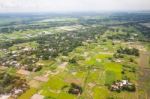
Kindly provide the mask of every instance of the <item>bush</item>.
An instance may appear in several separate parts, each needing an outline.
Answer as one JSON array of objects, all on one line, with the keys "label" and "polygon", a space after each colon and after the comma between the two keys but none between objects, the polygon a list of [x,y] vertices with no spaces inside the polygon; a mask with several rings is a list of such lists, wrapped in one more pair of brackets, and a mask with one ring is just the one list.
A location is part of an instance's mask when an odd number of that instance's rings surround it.
[{"label": "bush", "polygon": [[117,53],[130,55],[139,56],[139,50],[135,48],[130,49],[128,48],[124,48],[120,47],[117,51]]},{"label": "bush", "polygon": [[37,66],[34,71],[35,72],[40,71],[42,68],[42,66]]},{"label": "bush", "polygon": [[74,58],[73,58],[69,60],[69,63],[74,63],[75,64],[76,63],[76,59]]},{"label": "bush", "polygon": [[74,83],[71,83],[71,85],[69,89],[68,93],[78,95],[78,94],[82,94],[83,90],[81,89],[83,88],[78,85]]},{"label": "bush", "polygon": [[125,87],[122,89],[125,90],[132,92],[135,92],[136,90],[136,89],[135,85],[130,85]]},{"label": "bush", "polygon": [[6,73],[7,72],[2,72],[4,73],[0,73],[0,94],[9,93],[11,92],[13,88],[18,88],[22,86],[24,84],[26,84],[26,80],[25,79],[21,79],[20,77]]}]

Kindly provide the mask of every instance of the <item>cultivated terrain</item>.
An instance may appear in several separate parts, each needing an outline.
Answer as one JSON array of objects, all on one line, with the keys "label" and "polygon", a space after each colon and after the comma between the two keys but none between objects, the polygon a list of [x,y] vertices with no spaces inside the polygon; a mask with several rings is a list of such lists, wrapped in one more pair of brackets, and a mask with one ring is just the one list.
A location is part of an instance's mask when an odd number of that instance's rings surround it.
[{"label": "cultivated terrain", "polygon": [[135,13],[116,13],[104,14],[100,13],[68,14],[64,15],[54,14],[2,14],[0,16],[0,99],[149,99],[150,97],[150,13],[144,13],[139,12]]}]

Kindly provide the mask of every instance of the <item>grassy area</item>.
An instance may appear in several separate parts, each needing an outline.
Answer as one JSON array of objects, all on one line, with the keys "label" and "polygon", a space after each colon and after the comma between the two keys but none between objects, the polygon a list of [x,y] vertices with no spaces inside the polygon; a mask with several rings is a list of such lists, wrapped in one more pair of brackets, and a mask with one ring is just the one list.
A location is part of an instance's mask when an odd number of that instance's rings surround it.
[{"label": "grassy area", "polygon": [[31,88],[28,90],[17,99],[30,99],[32,96],[33,95],[37,92],[37,89],[33,88]]},{"label": "grassy area", "polygon": [[[134,99],[130,97],[134,97],[134,93],[126,92],[122,92],[118,93],[116,92],[112,92],[109,90],[107,85],[111,85],[114,81],[124,79],[126,75],[132,82],[136,83],[137,81],[136,72],[131,71],[131,69],[137,69],[137,65],[136,61],[137,57],[129,55],[125,55],[119,60],[124,60],[121,63],[113,61],[116,59],[113,56],[117,49],[121,47],[125,47],[124,41],[118,40],[118,42],[117,43],[109,39],[107,39],[107,36],[116,36],[117,34],[121,34],[125,33],[122,31],[126,28],[120,27],[120,28],[117,33],[116,29],[114,32],[110,31],[106,31],[106,32],[102,37],[104,38],[99,38],[96,42],[86,43],[76,48],[65,56],[61,54],[57,57],[53,59],[45,60],[40,60],[34,64],[37,65],[41,65],[42,69],[41,70],[36,72],[32,72],[31,75],[27,76],[27,82],[28,80],[31,84],[35,84],[35,88],[31,88],[21,95],[18,99],[30,99],[30,98],[33,94],[38,93],[46,97],[44,98],[47,99],[91,99],[91,97],[94,99]],[[32,36],[36,36],[40,35],[39,33],[43,31],[41,30],[26,30],[28,31],[19,32],[15,32],[7,35],[3,34],[0,34],[0,38],[1,37],[5,36],[7,38],[12,37],[13,39],[26,37],[28,35]],[[72,83],[76,83],[83,88],[83,92],[80,97],[68,93],[68,89],[63,90],[63,87],[68,86]],[[36,48],[39,46],[35,40],[34,42],[30,42],[17,44],[9,48],[9,50],[17,51],[17,47],[21,47]],[[46,30],[58,32],[62,30],[72,29],[74,28],[76,27],[69,26],[63,26],[65,27],[51,28]],[[39,82],[34,79],[34,77],[38,76],[42,76],[44,77],[47,73],[50,73],[46,76],[49,80],[46,82]],[[65,20],[73,22],[79,21],[75,19],[56,19],[54,20],[42,20],[42,22],[59,21],[65,21]],[[12,68],[8,68],[8,72],[12,73],[16,73],[16,69]],[[61,66],[64,62],[68,62],[66,66],[62,67]],[[135,62],[130,62],[130,58],[133,58]],[[0,56],[2,56],[4,52],[0,52]],[[124,65],[128,65],[130,67],[123,67]],[[123,74],[122,72],[125,68],[125,73]],[[75,28],[82,28],[80,26]],[[69,61],[73,59],[73,62]],[[37,83],[38,87],[36,85]]]},{"label": "grassy area", "polygon": [[[39,83],[40,85],[39,89],[37,90],[33,88],[29,89],[26,93],[19,97],[19,99],[27,99],[37,92],[44,96],[45,96],[46,99],[52,98],[61,99],[75,99],[78,97],[70,94],[66,91],[68,90],[63,90],[61,89],[65,86],[69,86],[71,82],[77,83],[82,87],[84,87],[83,94],[78,98],[92,97],[95,99],[105,99],[113,97],[117,97],[115,99],[121,98],[122,99],[122,95],[124,98],[125,96],[129,99],[135,95],[133,94],[128,95],[130,96],[126,96],[127,94],[129,92],[125,92],[117,93],[109,91],[107,86],[104,85],[111,85],[114,81],[119,80],[121,80],[123,77],[122,71],[124,63],[118,63],[110,60],[110,58],[113,58],[113,53],[119,48],[120,44],[112,45],[112,42],[106,40],[105,44],[101,44],[101,42],[93,43],[90,44],[93,46],[87,45],[86,45],[78,47],[67,55],[68,56],[60,56],[58,57],[54,60],[46,60],[48,61],[42,60],[38,61],[37,64],[42,64],[43,66],[42,70],[39,71],[33,74],[32,75],[29,80],[38,75],[43,75],[48,71],[52,71],[59,72],[56,74],[51,74],[47,77],[49,78],[48,82]],[[126,75],[132,79],[132,81],[136,82],[135,74],[131,72],[126,72]],[[133,63],[132,64],[128,61],[131,56],[125,56],[123,59],[126,61],[125,64],[129,64],[132,66],[137,66],[135,65],[137,64]],[[68,63],[64,70],[60,68],[58,70],[57,66],[58,68],[62,62],[63,63],[64,62],[68,62]],[[31,42],[31,44],[25,44],[27,47],[28,45],[32,47],[37,44],[35,42]],[[76,63],[71,63],[70,64],[69,59],[74,58],[76,61]],[[113,50],[108,50],[112,48],[113,46]],[[56,68],[51,68],[54,66]],[[107,49],[108,51],[105,50]]]}]

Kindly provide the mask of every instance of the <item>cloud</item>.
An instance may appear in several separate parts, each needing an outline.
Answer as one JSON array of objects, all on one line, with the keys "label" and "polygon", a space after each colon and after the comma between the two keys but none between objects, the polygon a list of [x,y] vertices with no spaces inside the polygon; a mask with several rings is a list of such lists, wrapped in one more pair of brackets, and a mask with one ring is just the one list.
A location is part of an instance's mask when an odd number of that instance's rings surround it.
[{"label": "cloud", "polygon": [[0,12],[66,12],[83,11],[118,11],[125,10],[123,11],[132,10],[130,11],[139,10],[150,10],[150,0],[0,0]]}]

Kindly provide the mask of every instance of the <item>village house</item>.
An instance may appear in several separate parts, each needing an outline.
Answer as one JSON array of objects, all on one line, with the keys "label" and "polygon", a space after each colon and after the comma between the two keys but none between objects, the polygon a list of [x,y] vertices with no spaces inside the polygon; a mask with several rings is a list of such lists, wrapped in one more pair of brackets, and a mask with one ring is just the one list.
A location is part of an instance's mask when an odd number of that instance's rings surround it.
[{"label": "village house", "polygon": [[122,81],[117,81],[113,83],[110,87],[110,90],[113,91],[121,91],[121,90],[134,91],[135,89],[135,88],[134,84],[130,82],[127,80],[120,80]]}]

